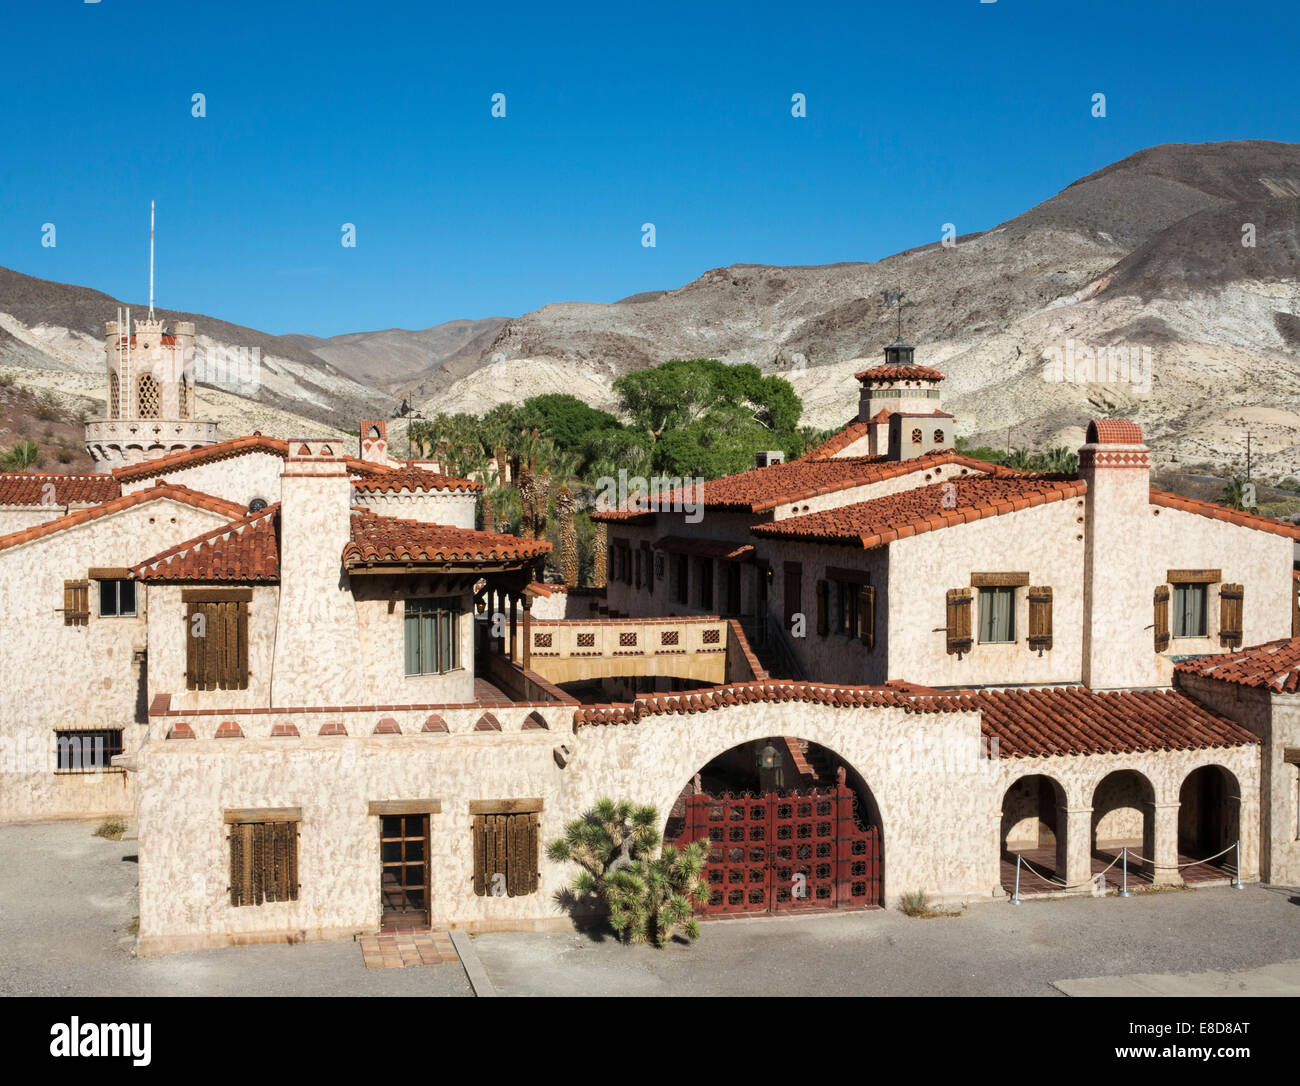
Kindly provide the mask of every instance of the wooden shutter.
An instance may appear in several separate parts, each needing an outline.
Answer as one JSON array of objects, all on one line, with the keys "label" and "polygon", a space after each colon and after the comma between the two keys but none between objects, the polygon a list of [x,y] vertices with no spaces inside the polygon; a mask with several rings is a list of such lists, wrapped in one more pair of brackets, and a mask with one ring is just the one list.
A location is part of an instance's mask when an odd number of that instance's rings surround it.
[{"label": "wooden shutter", "polygon": [[1161,585],[1154,590],[1153,602],[1154,610],[1154,648],[1156,652],[1162,652],[1169,648],[1170,640],[1169,614],[1170,610],[1170,591],[1168,585]]},{"label": "wooden shutter", "polygon": [[1027,641],[1030,650],[1051,650],[1053,642],[1053,621],[1052,617],[1053,595],[1052,588],[1047,586],[1029,586],[1027,592],[1029,611],[1029,631]]},{"label": "wooden shutter", "polygon": [[474,815],[472,824],[473,882],[475,896],[492,896],[497,874],[505,877],[506,896],[520,896],[534,893],[538,885],[539,829],[539,813]]},{"label": "wooden shutter", "polygon": [[[246,689],[248,684],[248,603],[241,601],[191,602],[186,605],[186,665],[188,689]],[[195,615],[202,615],[204,637],[195,636]]]},{"label": "wooden shutter", "polygon": [[64,580],[64,601],[63,606],[64,624],[68,626],[84,626],[88,624],[89,610],[89,580]]},{"label": "wooden shutter", "polygon": [[972,593],[970,588],[947,590],[947,653],[959,655],[970,651],[972,645],[971,626],[971,615]]},{"label": "wooden shutter", "polygon": [[299,894],[298,875],[298,823],[293,821],[235,823],[230,826],[230,902],[232,906],[260,905],[266,902],[297,900]]},{"label": "wooden shutter", "polygon": [[1220,589],[1220,642],[1223,647],[1239,647],[1243,638],[1243,586],[1239,584],[1221,584]]},{"label": "wooden shutter", "polygon": [[859,636],[862,643],[869,650],[874,650],[875,599],[873,586],[865,584],[858,586],[858,614]]},{"label": "wooden shutter", "polygon": [[824,579],[819,579],[816,584],[817,616],[817,633],[821,636],[826,637],[829,631],[828,614],[828,604],[829,582]]}]

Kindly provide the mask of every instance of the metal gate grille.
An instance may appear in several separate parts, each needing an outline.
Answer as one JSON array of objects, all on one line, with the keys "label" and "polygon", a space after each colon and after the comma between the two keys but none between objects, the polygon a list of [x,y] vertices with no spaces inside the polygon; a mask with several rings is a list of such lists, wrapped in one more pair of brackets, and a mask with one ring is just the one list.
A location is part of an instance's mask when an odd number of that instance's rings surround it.
[{"label": "metal gate grille", "polygon": [[881,855],[879,826],[860,827],[854,814],[855,796],[844,784],[835,788],[801,794],[772,793],[761,797],[696,794],[687,798],[686,827],[678,843],[709,839],[710,849],[706,876],[711,890],[704,912],[711,915],[724,915],[872,907],[881,903]]}]

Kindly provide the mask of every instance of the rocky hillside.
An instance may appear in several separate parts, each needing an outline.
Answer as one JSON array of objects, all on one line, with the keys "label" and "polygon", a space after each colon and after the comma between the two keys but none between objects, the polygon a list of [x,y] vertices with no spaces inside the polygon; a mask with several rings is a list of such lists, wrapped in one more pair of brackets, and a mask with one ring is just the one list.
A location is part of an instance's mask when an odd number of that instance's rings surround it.
[{"label": "rocky hillside", "polygon": [[[1300,273],[1297,198],[1300,194],[1300,146],[1259,141],[1152,147],[1075,182],[1054,197],[989,231],[960,238],[954,248],[933,243],[872,263],[803,267],[735,266],[717,269],[676,290],[649,292],[613,304],[567,303],[550,305],[505,323],[468,375],[431,371],[424,386],[435,391],[422,410],[482,410],[496,402],[546,391],[571,390],[601,408],[613,406],[610,383],[619,374],[673,357],[709,356],[786,373],[806,400],[806,421],[821,426],[839,425],[856,410],[855,372],[894,336],[894,319],[880,292],[902,285],[914,307],[905,310],[905,333],[918,347],[918,361],[944,368],[960,433],[978,442],[1042,445],[1082,440],[1080,421],[1098,413],[1125,412],[1144,423],[1160,458],[1223,463],[1241,458],[1246,428],[1251,429],[1259,469],[1289,475],[1300,469],[1300,374],[1295,351],[1300,339]],[[1043,380],[1045,356],[1113,348],[1125,351],[1117,374],[1134,380],[1068,382]],[[1254,224],[1254,247],[1242,246],[1247,223]]]}]

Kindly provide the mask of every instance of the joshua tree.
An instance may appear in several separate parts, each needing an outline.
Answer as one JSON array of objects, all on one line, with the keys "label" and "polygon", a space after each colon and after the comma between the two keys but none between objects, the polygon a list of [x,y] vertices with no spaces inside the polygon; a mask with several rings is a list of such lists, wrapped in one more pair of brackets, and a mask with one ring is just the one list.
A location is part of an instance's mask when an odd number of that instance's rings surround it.
[{"label": "joshua tree", "polygon": [[656,808],[602,798],[582,817],[567,824],[564,837],[549,842],[546,853],[555,862],[575,862],[581,869],[573,878],[572,893],[578,901],[602,900],[607,906],[610,926],[628,943],[651,941],[663,947],[679,930],[692,942],[700,934],[693,904],[707,901],[708,889],[703,873],[707,857],[707,844],[698,841],[681,850],[671,844],[662,848]]}]

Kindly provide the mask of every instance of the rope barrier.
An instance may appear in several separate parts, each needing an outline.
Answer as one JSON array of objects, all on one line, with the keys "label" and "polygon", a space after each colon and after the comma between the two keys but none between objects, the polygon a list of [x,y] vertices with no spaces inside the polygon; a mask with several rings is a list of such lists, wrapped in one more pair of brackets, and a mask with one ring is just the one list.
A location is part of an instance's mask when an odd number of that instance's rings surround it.
[{"label": "rope barrier", "polygon": [[1117,857],[1105,868],[1095,873],[1085,882],[1077,884],[1066,884],[1046,875],[1045,873],[1037,871],[1028,861],[1024,859],[1022,854],[1017,853],[1019,861],[1034,874],[1043,881],[1066,890],[1080,888],[1093,885],[1098,875],[1103,875],[1118,863],[1121,857]]},{"label": "rope barrier", "polygon": [[1157,864],[1153,861],[1130,850],[1129,855],[1145,863],[1151,863],[1154,868],[1164,870],[1178,870],[1206,863],[1225,855],[1238,847],[1234,843],[1213,856],[1179,865],[1167,865]]}]

